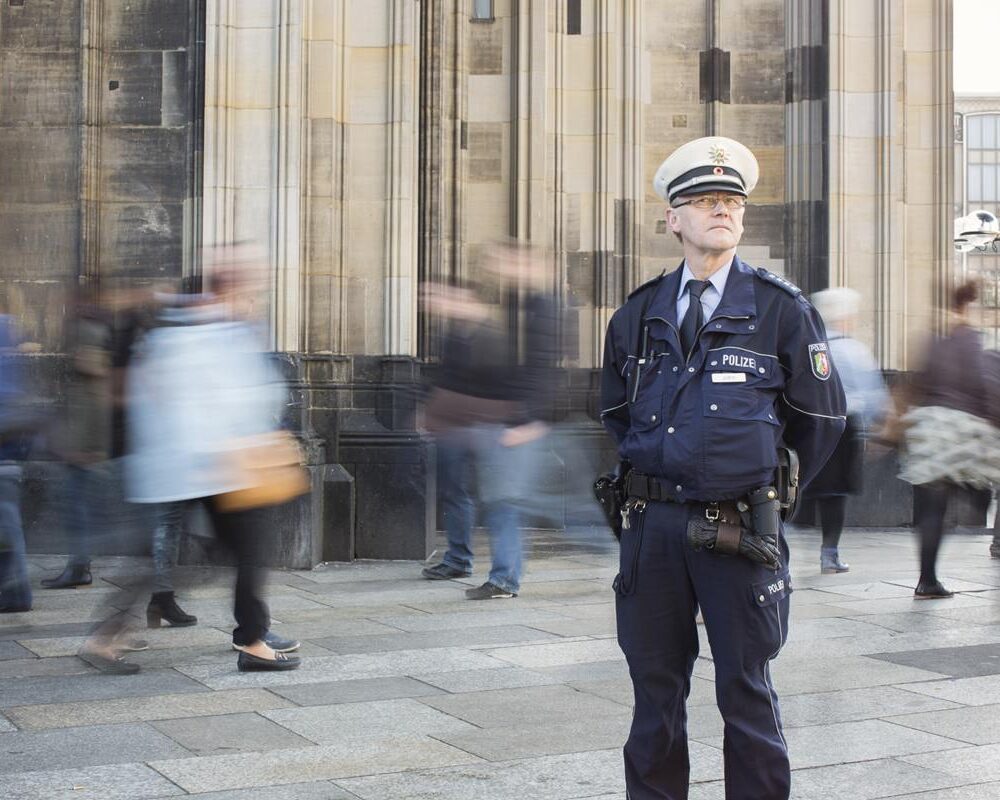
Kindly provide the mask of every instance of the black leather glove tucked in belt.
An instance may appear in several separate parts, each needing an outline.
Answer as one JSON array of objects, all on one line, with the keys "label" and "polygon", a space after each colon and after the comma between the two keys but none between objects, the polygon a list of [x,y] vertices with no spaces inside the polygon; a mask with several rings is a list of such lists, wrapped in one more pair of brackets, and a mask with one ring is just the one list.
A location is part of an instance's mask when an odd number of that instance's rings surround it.
[{"label": "black leather glove tucked in belt", "polygon": [[780,568],[780,550],[775,536],[759,536],[753,533],[747,528],[740,512],[733,503],[720,503],[718,507],[710,506],[706,508],[706,514],[692,517],[688,524],[687,531],[688,542],[694,550],[707,549],[725,554],[739,555],[774,569]]}]

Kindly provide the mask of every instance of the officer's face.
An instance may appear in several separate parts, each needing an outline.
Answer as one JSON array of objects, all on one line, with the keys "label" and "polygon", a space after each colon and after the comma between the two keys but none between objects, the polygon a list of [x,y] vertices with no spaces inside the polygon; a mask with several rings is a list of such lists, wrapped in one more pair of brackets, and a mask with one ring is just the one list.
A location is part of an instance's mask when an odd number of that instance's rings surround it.
[{"label": "officer's face", "polygon": [[[743,218],[745,209],[741,207],[731,208],[722,200],[729,193],[711,192],[704,195],[694,195],[681,198],[669,212],[669,223],[673,232],[680,234],[686,247],[690,246],[700,251],[719,253],[734,249],[738,245],[743,233]],[[718,200],[713,207],[702,208],[698,207],[707,203],[707,198],[713,197]]]}]

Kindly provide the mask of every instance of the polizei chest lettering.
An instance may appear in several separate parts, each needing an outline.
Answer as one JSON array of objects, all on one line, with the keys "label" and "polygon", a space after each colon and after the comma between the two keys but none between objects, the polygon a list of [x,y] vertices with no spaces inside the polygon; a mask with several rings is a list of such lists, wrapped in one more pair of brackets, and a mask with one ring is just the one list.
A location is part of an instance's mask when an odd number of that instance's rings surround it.
[{"label": "polizei chest lettering", "polygon": [[735,354],[724,354],[722,357],[722,365],[730,367],[757,369],[757,361],[752,357]]}]

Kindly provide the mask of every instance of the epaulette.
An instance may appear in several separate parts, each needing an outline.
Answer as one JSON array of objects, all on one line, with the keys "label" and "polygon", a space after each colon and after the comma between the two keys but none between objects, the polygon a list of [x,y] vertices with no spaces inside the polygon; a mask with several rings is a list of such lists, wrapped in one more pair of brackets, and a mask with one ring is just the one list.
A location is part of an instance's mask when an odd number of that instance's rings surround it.
[{"label": "epaulette", "polygon": [[794,284],[782,276],[760,267],[756,268],[757,276],[761,279],[778,287],[795,297],[802,295],[802,290]]},{"label": "epaulette", "polygon": [[628,294],[627,299],[630,299],[644,289],[657,283],[663,279],[667,273],[665,268],[659,275],[645,282]]}]

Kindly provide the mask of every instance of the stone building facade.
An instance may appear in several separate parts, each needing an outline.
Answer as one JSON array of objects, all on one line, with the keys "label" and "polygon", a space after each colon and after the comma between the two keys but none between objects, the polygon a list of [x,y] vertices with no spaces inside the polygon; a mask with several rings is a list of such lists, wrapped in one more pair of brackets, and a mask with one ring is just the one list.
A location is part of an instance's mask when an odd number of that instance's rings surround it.
[{"label": "stone building facade", "polygon": [[863,334],[889,370],[909,367],[914,333],[942,324],[936,305],[951,279],[952,121],[951,0],[237,0],[9,0],[0,5],[0,239],[2,296],[49,353],[59,353],[62,293],[78,276],[142,281],[201,272],[199,245],[253,238],[266,244],[271,272],[271,343],[284,357],[295,398],[295,422],[307,440],[317,482],[313,496],[288,525],[290,564],[330,557],[425,555],[433,528],[433,457],[414,428],[413,413],[422,366],[433,359],[437,321],[417,308],[420,281],[469,278],[492,243],[507,236],[535,244],[549,256],[548,286],[562,299],[564,366],[556,416],[570,435],[600,451],[603,440],[594,418],[594,378],[607,319],[631,288],[680,259],[650,178],[664,156],[689,138],[716,133],[743,140],[759,158],[763,176],[749,208],[742,257],[785,274],[811,292],[832,284],[853,286],[864,296]]}]

